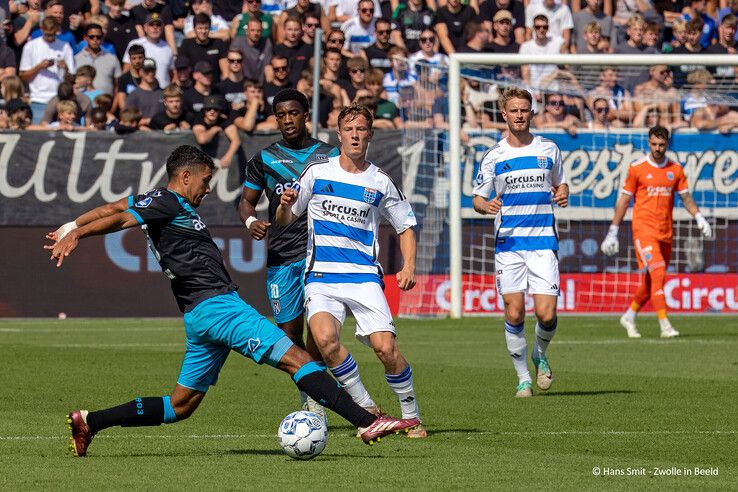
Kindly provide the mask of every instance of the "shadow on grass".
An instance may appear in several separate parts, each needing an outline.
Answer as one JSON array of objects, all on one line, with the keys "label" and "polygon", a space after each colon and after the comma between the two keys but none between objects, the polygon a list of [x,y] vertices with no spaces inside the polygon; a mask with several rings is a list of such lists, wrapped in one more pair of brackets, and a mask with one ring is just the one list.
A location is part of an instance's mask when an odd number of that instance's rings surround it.
[{"label": "shadow on grass", "polygon": [[538,393],[537,392],[536,397],[541,396],[548,397],[571,396],[594,396],[599,395],[622,394],[632,394],[638,392],[631,390],[603,390],[599,391],[566,391]]}]

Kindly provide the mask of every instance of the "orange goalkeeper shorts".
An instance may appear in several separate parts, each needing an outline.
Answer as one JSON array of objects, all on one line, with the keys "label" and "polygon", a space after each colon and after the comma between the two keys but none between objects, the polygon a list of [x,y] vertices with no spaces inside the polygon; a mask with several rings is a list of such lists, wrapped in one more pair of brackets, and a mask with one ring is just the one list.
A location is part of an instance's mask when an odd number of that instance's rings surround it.
[{"label": "orange goalkeeper shorts", "polygon": [[636,249],[639,269],[648,268],[649,271],[662,267],[666,268],[670,259],[671,247],[671,243],[669,243],[650,238],[634,238],[635,247]]}]

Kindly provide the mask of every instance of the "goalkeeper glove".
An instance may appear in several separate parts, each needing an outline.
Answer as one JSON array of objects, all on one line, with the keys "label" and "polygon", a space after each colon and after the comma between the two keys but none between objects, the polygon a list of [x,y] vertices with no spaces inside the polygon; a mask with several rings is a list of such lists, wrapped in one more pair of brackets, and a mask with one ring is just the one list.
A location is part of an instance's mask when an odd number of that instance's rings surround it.
[{"label": "goalkeeper glove", "polygon": [[619,228],[617,225],[610,225],[609,230],[606,236],[601,245],[601,251],[608,256],[612,256],[618,253],[619,249],[619,242],[617,236]]},{"label": "goalkeeper glove", "polygon": [[712,236],[712,230],[710,225],[701,213],[698,212],[695,216],[696,223],[698,228],[704,237],[709,238]]}]

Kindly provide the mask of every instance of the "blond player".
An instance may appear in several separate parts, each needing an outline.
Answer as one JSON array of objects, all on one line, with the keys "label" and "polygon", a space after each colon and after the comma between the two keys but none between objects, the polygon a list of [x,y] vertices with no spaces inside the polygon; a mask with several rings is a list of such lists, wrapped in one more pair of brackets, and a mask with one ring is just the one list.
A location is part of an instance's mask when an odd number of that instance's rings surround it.
[{"label": "blond player", "polygon": [[700,232],[706,237],[712,236],[711,227],[700,211],[689,191],[686,177],[680,164],[665,158],[669,140],[669,131],[660,125],[649,129],[648,142],[650,153],[646,157],[631,164],[620,196],[616,204],[614,216],[608,233],[601,245],[602,252],[611,257],[619,251],[618,230],[632,199],[634,203],[632,218],[632,230],[639,268],[645,272],[630,307],[619,320],[630,338],[641,338],[635,322],[637,313],[650,298],[657,313],[663,339],[680,336],[668,320],[664,292],[664,281],[671,250],[672,236],[672,214],[674,203],[674,192],[678,193],[686,209],[695,219]]}]

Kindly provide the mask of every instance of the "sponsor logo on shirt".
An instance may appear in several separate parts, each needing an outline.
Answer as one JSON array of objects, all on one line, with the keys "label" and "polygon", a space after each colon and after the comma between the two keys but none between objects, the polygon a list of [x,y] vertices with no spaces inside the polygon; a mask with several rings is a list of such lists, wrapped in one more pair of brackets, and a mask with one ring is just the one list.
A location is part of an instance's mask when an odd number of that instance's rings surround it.
[{"label": "sponsor logo on shirt", "polygon": [[674,193],[672,187],[668,186],[647,186],[647,192],[648,196],[670,196]]},{"label": "sponsor logo on shirt", "polygon": [[374,202],[376,198],[377,190],[376,190],[369,188],[364,188],[363,198],[365,202],[370,204]]}]

